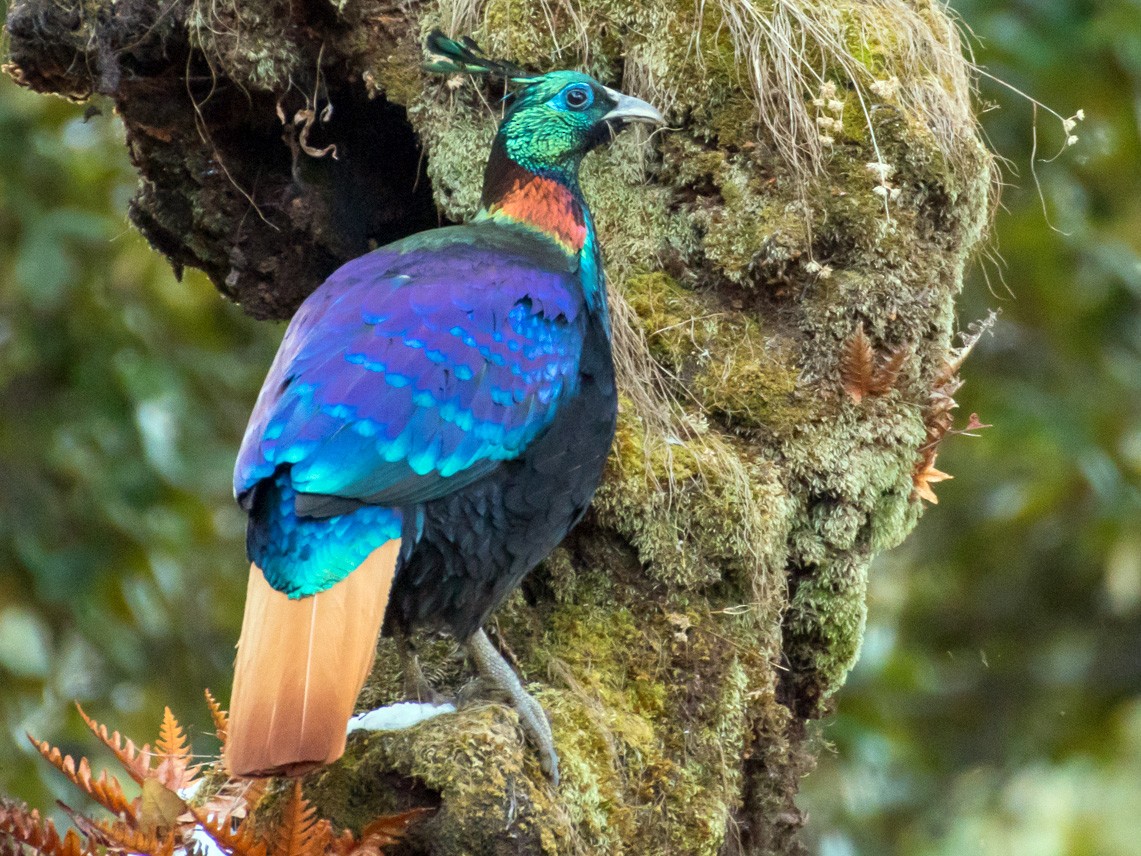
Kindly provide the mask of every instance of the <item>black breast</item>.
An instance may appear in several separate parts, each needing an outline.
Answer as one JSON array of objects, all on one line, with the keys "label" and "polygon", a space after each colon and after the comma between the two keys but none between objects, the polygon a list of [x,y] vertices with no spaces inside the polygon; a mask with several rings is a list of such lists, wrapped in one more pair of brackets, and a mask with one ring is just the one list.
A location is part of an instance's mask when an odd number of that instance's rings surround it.
[{"label": "black breast", "polygon": [[579,392],[562,406],[553,422],[517,459],[506,461],[482,479],[450,495],[405,511],[405,544],[415,544],[398,567],[384,625],[385,634],[426,626],[447,629],[460,641],[472,635],[533,568],[554,549],[585,512],[600,481],[616,428],[617,398],[609,339],[599,322],[591,320],[584,344]]}]

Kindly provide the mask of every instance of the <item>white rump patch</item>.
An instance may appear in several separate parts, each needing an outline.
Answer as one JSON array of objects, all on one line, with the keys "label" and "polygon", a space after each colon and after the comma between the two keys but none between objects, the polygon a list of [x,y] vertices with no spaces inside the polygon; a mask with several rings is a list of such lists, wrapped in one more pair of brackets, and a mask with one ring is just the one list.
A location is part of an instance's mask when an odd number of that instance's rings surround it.
[{"label": "white rump patch", "polygon": [[453,713],[457,710],[453,703],[436,704],[412,702],[400,702],[353,716],[348,723],[348,734],[358,730],[373,731],[388,731],[403,730],[440,715]]}]

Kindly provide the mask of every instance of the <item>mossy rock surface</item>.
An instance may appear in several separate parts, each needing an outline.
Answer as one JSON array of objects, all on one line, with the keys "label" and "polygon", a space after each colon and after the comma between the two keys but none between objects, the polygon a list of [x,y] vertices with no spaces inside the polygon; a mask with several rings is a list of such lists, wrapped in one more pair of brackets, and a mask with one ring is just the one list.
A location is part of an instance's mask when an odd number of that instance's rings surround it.
[{"label": "mossy rock surface", "polygon": [[[622,396],[619,431],[604,483],[587,518],[498,614],[495,629],[551,718],[565,778],[557,793],[544,781],[509,709],[483,702],[401,732],[354,738],[343,761],[305,781],[307,792],[336,823],[359,827],[375,814],[423,803],[440,807],[401,852],[438,854],[593,853],[660,854],[799,853],[796,783],[813,765],[804,723],[823,714],[860,650],[869,562],[910,533],[922,511],[913,491],[932,385],[952,344],[955,295],[991,212],[992,165],[971,116],[969,74],[942,6],[936,3],[754,3],[757,18],[728,15],[729,3],[587,0],[559,7],[531,0],[406,4],[373,0],[297,3],[268,0],[176,3],[159,16],[150,0],[14,0],[8,22],[11,72],[27,86],[72,97],[107,96],[122,116],[141,179],[131,219],[174,264],[202,267],[221,290],[256,316],[284,318],[335,266],[377,244],[474,213],[501,92],[484,82],[429,77],[419,70],[421,37],[434,25],[474,35],[489,52],[538,69],[573,65],[664,107],[672,127],[651,136],[632,130],[589,159],[582,178],[606,255]],[[840,380],[845,349],[862,326],[877,360],[905,352],[889,386],[855,400]],[[448,639],[419,639],[426,670],[443,691],[460,690],[471,671]],[[362,706],[396,700],[400,685],[392,644],[385,642]],[[785,27],[802,53],[771,37]]]}]

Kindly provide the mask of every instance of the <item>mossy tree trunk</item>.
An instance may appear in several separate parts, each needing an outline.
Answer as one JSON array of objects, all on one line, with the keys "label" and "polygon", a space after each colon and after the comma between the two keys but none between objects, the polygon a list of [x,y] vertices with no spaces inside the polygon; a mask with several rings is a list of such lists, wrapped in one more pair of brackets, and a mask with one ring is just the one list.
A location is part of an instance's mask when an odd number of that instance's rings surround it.
[{"label": "mossy tree trunk", "polygon": [[[201,267],[221,291],[259,318],[285,318],[336,265],[392,238],[472,215],[496,117],[496,93],[468,79],[438,80],[420,73],[422,35],[432,26],[473,34],[490,53],[536,69],[576,66],[666,109],[674,127],[650,138],[629,133],[588,162],[584,183],[606,254],[624,396],[618,438],[605,482],[588,517],[501,611],[493,628],[550,714],[563,766],[563,786],[550,789],[507,707],[480,703],[406,731],[354,739],[345,760],[305,782],[325,815],[350,826],[402,805],[439,804],[440,810],[412,836],[407,853],[799,853],[796,785],[814,763],[805,723],[823,715],[860,649],[868,565],[876,552],[899,543],[921,514],[913,483],[933,428],[931,394],[952,348],[954,298],[991,206],[992,163],[976,133],[957,36],[937,2],[785,0],[577,0],[569,5],[530,0],[173,0],[16,0],[10,8],[10,74],[37,91],[112,98],[141,178],[130,218],[173,265]],[[449,640],[419,641],[430,677],[443,689],[458,689],[469,672]],[[860,328],[866,331],[874,377],[846,393],[841,375]],[[385,642],[362,706],[399,696],[392,650]]]}]

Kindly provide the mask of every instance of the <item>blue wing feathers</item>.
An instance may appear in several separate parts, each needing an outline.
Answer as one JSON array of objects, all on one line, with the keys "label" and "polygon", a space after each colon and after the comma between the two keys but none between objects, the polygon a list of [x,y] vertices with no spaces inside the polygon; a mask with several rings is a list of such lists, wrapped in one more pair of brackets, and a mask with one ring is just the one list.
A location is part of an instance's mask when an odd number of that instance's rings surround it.
[{"label": "blue wing feathers", "polygon": [[259,566],[272,587],[292,597],[307,596],[326,589],[348,575],[376,548],[402,534],[403,518],[399,510],[378,506],[332,508],[332,514],[319,519],[297,515],[295,507],[297,496],[292,486],[288,470],[281,468],[273,478],[273,490],[255,490],[250,510],[252,525],[247,528],[247,552]]},{"label": "blue wing feathers", "polygon": [[305,302],[291,323],[252,416],[235,471],[235,492],[241,497],[283,464],[291,464],[290,485],[299,495],[315,494],[394,506],[427,501],[466,485],[522,451],[552,420],[562,400],[575,391],[583,336],[581,316],[585,308],[576,273],[528,255],[500,236],[467,227],[437,230],[428,246],[412,244],[403,252],[384,249],[346,264]]}]

